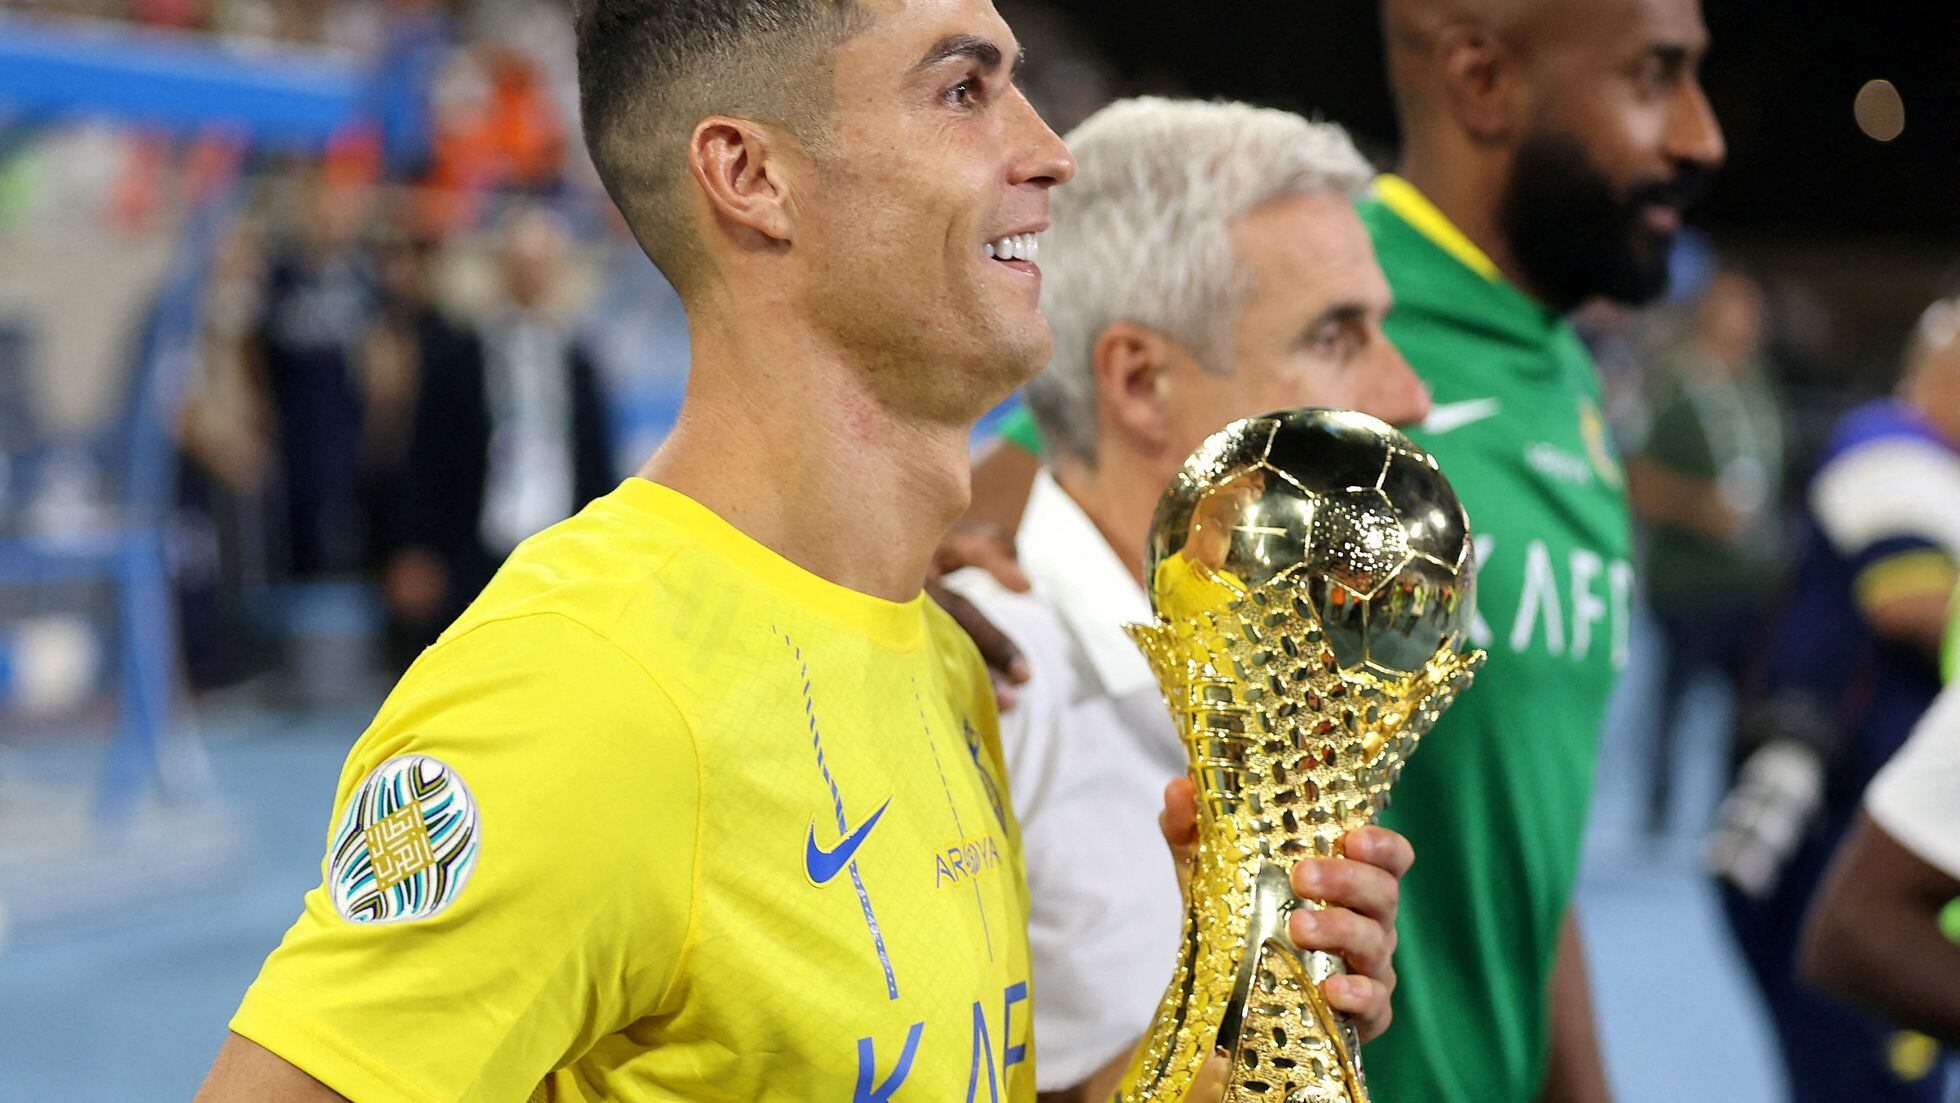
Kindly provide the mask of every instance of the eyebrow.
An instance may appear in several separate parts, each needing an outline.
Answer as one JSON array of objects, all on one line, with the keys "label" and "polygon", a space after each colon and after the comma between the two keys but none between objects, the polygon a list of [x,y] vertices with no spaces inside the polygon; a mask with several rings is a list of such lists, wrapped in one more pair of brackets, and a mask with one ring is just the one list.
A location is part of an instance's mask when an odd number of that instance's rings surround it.
[{"label": "eyebrow", "polygon": [[1681,68],[1696,61],[1706,54],[1708,45],[1707,40],[1703,38],[1695,41],[1668,40],[1650,43],[1642,52],[1644,57],[1652,57],[1671,68]]},{"label": "eyebrow", "polygon": [[[953,34],[940,39],[914,67],[915,71],[926,70],[947,61],[962,58],[969,59],[985,70],[997,70],[1003,63],[1003,52],[996,43],[985,37],[969,34]],[[1016,53],[1014,60],[1016,66],[1025,60],[1025,50]]]},{"label": "eyebrow", "polygon": [[1678,68],[1687,64],[1692,55],[1690,48],[1681,44],[1666,43],[1650,46],[1645,52],[1646,56],[1654,58],[1669,68]]},{"label": "eyebrow", "polygon": [[1305,332],[1310,334],[1331,323],[1365,320],[1369,313],[1367,306],[1358,302],[1341,302],[1328,307],[1315,317],[1305,328]]}]

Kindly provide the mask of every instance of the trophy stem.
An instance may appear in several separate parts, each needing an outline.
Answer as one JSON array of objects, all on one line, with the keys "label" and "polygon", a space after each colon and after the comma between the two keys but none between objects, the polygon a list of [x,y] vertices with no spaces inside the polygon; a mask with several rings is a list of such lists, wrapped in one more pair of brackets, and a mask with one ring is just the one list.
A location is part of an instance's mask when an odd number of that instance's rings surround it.
[{"label": "trophy stem", "polygon": [[1184,936],[1173,980],[1117,1097],[1123,1103],[1181,1103],[1197,1071],[1218,1047],[1231,1059],[1226,1099],[1232,1103],[1369,1103],[1357,1031],[1321,994],[1320,983],[1346,970],[1337,957],[1295,949],[1287,929],[1292,912],[1320,905],[1297,898],[1290,883],[1293,864],[1306,857],[1334,858],[1346,832],[1374,821],[1405,759],[1482,658],[1441,648],[1421,670],[1397,682],[1357,678],[1336,666],[1314,617],[1255,593],[1246,605],[1177,625],[1132,626],[1131,633],[1152,663],[1185,742],[1200,795],[1199,846],[1187,894]]}]

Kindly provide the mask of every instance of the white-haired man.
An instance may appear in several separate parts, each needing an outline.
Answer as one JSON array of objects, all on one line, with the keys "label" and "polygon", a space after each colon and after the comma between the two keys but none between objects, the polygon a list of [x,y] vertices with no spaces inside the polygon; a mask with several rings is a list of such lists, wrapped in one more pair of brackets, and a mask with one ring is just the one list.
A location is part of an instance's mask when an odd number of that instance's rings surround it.
[{"label": "white-haired man", "polygon": [[[1075,183],[1054,193],[1042,302],[1056,337],[1052,361],[1027,388],[1049,465],[1034,483],[1019,534],[1020,560],[1034,588],[1018,594],[974,570],[948,579],[1020,647],[1035,672],[1002,722],[1011,785],[1024,834],[1031,903],[1039,1089],[1058,1098],[1105,1098],[1149,1023],[1178,943],[1181,902],[1153,827],[1165,778],[1185,770],[1184,756],[1150,671],[1120,627],[1151,615],[1143,584],[1145,536],[1159,495],[1190,450],[1231,419],[1308,404],[1362,409],[1393,422],[1414,423],[1427,413],[1428,393],[1380,329],[1392,298],[1353,202],[1373,173],[1341,128],[1242,104],[1140,98],[1109,105],[1067,137],[1079,167]],[[1295,913],[1295,925],[1356,926],[1392,901],[1392,874],[1365,862],[1345,862],[1296,875],[1296,888],[1309,898],[1341,897],[1350,906]],[[1393,936],[1348,958],[1358,975],[1329,981],[1329,1002],[1348,1007],[1386,970]],[[1376,862],[1407,844],[1379,827],[1348,836],[1347,853]]]}]

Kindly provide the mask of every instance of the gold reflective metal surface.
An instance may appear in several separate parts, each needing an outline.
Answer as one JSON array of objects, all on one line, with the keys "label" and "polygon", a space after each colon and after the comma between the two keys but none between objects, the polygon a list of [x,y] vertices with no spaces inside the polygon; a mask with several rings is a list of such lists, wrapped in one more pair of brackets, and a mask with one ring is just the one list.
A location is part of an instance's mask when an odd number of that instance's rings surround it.
[{"label": "gold reflective metal surface", "polygon": [[1344,969],[1337,957],[1294,950],[1286,934],[1289,913],[1317,903],[1297,900],[1290,888],[1290,869],[1301,857],[1334,857],[1342,835],[1377,818],[1407,756],[1481,664],[1483,654],[1457,652],[1473,606],[1475,564],[1465,512],[1433,459],[1392,427],[1365,415],[1346,411],[1292,410],[1238,421],[1210,437],[1189,459],[1158,505],[1148,550],[1155,622],[1128,628],[1153,668],[1187,749],[1200,796],[1199,841],[1178,965],[1153,1026],[1117,1094],[1126,1103],[1179,1103],[1215,1045],[1233,1058],[1227,1099],[1239,1103],[1368,1103],[1355,1030],[1321,998],[1319,982]]}]

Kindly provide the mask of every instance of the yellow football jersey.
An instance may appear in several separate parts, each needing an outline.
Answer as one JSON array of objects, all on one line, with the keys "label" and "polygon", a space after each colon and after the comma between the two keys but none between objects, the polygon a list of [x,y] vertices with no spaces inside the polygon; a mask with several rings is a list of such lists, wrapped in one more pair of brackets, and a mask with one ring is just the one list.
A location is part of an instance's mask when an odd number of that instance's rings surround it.
[{"label": "yellow football jersey", "polygon": [[566,1100],[996,1101],[1034,1099],[1025,886],[986,671],[963,632],[924,598],[893,604],[828,583],[767,550],[679,492],[632,478],[575,517],[523,544],[467,613],[409,670],[350,754],[341,777],[320,885],[247,994],[231,1026],[355,1101]]}]

